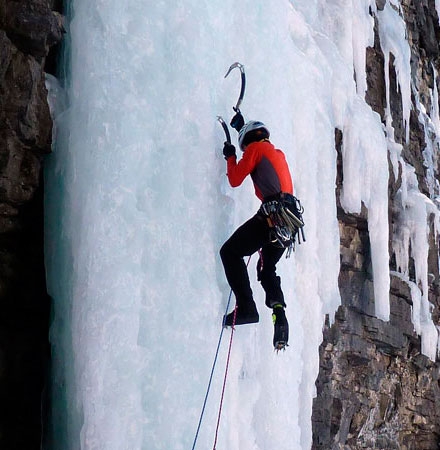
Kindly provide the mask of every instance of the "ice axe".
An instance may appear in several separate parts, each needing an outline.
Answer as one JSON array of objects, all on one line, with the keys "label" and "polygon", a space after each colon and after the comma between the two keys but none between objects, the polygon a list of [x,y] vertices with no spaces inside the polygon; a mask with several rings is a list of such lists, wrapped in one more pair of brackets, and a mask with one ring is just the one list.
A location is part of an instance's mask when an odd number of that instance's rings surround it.
[{"label": "ice axe", "polygon": [[[234,111],[238,113],[241,112],[239,108],[243,100],[245,91],[246,83],[244,67],[241,63],[235,61],[229,68],[224,78],[228,76],[234,68],[239,68],[241,73],[241,87],[239,96],[238,100],[236,104],[233,108]],[[217,119],[221,124],[226,136],[226,139],[229,144],[231,143],[231,139],[228,127],[224,120],[221,116],[217,116]]]},{"label": "ice axe", "polygon": [[221,124],[226,136],[226,141],[229,143],[227,144],[231,144],[231,138],[230,133],[228,129],[227,125],[224,120],[221,116],[217,116],[217,119],[220,123]]},{"label": "ice axe", "polygon": [[241,87],[239,96],[238,100],[236,104],[233,108],[235,112],[240,112],[239,108],[243,100],[245,91],[246,83],[246,81],[244,67],[241,63],[237,62],[234,62],[229,68],[224,78],[226,78],[231,72],[234,68],[239,68],[241,73]]}]

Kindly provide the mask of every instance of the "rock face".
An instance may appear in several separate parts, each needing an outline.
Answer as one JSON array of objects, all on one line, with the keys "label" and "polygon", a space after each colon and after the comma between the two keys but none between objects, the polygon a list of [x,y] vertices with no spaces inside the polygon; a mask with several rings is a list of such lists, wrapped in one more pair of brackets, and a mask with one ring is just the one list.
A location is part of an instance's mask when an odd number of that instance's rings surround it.
[{"label": "rock face", "polygon": [[[391,312],[389,322],[384,322],[374,317],[373,280],[366,210],[358,215],[347,214],[338,202],[343,178],[341,158],[341,147],[344,137],[340,130],[335,130],[335,146],[339,156],[337,187],[338,217],[340,228],[341,265],[339,283],[342,303],[332,324],[326,323],[320,353],[320,371],[316,383],[317,395],[313,403],[313,450],[365,449],[434,450],[440,447],[440,365],[421,353],[421,340],[415,331],[411,315],[413,302],[409,283],[396,273],[396,256],[390,241],[390,260],[391,282],[390,298]],[[402,102],[396,81],[396,76],[392,57],[389,66],[391,103],[395,141],[403,146],[402,155],[404,161],[414,167],[420,191],[432,200],[440,194],[430,179],[439,179],[439,165],[434,163],[434,174],[429,174],[425,160],[426,133],[418,116],[417,100],[424,104],[427,112],[433,109],[431,92],[438,81],[433,73],[440,70],[440,28],[434,0],[402,0],[402,9],[411,49],[411,73],[413,84],[412,109],[410,119],[410,137],[407,143],[402,122]],[[385,123],[386,88],[383,55],[380,45],[377,19],[375,47],[367,49],[367,101]],[[428,260],[429,300],[433,306],[432,317],[438,326],[440,300],[439,293],[438,243],[434,239],[433,225],[429,217],[428,224],[431,230]],[[390,161],[389,196],[390,237],[393,233],[399,209],[399,190],[402,185],[402,174],[395,176]],[[409,280],[416,283],[414,259],[409,257]],[[385,2],[376,0],[377,8],[382,10]]]},{"label": "rock face", "polygon": [[46,292],[43,256],[43,230],[42,159],[44,154],[50,152],[52,125],[47,100],[44,76],[44,68],[50,47],[59,42],[62,36],[61,15],[51,10],[54,6],[50,0],[0,0],[0,302],[1,306],[0,327],[0,449],[40,449],[42,430],[42,402],[49,351],[48,342],[49,300]]},{"label": "rock face", "polygon": [[[0,299],[2,310],[0,317],[0,449],[40,449],[43,429],[41,415],[46,373],[49,359],[48,328],[50,303],[46,292],[43,255],[42,159],[51,149],[51,123],[43,74],[50,63],[49,52],[62,38],[61,2],[48,0],[0,0]],[[337,195],[341,242],[341,266],[339,280],[342,303],[332,323],[326,322],[320,353],[320,369],[313,412],[313,450],[366,449],[435,450],[440,446],[440,369],[438,364],[422,354],[420,336],[415,332],[411,316],[413,303],[410,285],[396,273],[396,256],[390,243],[391,290],[390,295],[391,313],[389,323],[374,317],[373,280],[366,210],[357,215],[346,213],[338,202],[343,179],[341,148],[344,137],[341,130],[335,130],[335,147],[339,154]],[[413,108],[410,118],[410,137],[407,143],[402,122],[402,104],[392,57],[389,64],[390,100],[396,142],[403,146],[402,158],[414,168],[420,191],[432,200],[440,194],[431,180],[440,178],[438,163],[430,174],[425,163],[426,132],[418,117],[417,101],[422,102],[428,112],[432,110],[432,93],[435,83],[440,87],[434,71],[440,72],[440,29],[434,0],[402,0],[402,8],[411,49],[412,78],[418,97],[412,95]],[[375,46],[367,50],[367,101],[385,123],[386,105],[385,59],[381,50],[377,20]],[[433,317],[436,325],[440,316],[438,246],[432,229],[428,256],[429,298],[433,306]],[[389,201],[390,237],[401,206],[398,201],[403,174],[395,175],[390,162]],[[409,272],[412,281],[416,282],[414,260],[410,257]],[[377,8],[383,10],[386,0],[376,0]]]}]

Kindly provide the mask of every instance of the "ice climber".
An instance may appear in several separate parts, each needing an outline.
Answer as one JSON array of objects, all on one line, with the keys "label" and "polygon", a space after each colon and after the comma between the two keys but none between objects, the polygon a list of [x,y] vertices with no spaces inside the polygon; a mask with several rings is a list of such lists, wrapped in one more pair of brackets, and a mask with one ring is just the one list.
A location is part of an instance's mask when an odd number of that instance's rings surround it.
[{"label": "ice climber", "polygon": [[[252,121],[246,122],[239,111],[231,120],[231,126],[239,132],[238,142],[243,154],[238,163],[234,145],[224,142],[223,154],[227,162],[227,176],[231,187],[238,187],[247,176],[251,176],[257,197],[262,201],[262,205],[256,214],[237,229],[221,248],[220,254],[228,282],[236,297],[236,307],[235,326],[259,322],[259,315],[254,301],[244,256],[249,256],[260,250],[260,255],[257,265],[257,275],[266,295],[265,304],[273,310],[273,319],[275,327],[274,344],[275,348],[284,348],[288,339],[288,324],[284,309],[286,305],[282,291],[280,278],[276,273],[276,266],[288,245],[280,245],[280,240],[274,235],[272,223],[265,207],[269,205],[276,205],[287,196],[293,197],[293,185],[290,171],[283,152],[275,147],[269,140],[270,132],[262,122]],[[234,322],[234,311],[224,317],[224,326],[232,326]]]}]

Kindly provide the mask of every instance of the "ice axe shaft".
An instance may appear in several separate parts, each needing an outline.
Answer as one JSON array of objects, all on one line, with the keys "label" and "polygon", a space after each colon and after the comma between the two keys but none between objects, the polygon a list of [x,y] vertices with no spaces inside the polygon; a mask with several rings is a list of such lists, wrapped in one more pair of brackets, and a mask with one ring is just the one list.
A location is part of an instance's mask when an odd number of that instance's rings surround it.
[{"label": "ice axe shaft", "polygon": [[241,112],[239,108],[243,100],[245,92],[246,82],[244,67],[241,63],[237,62],[234,62],[229,68],[224,78],[226,78],[234,68],[239,68],[241,73],[241,87],[239,97],[235,107],[233,107],[234,111],[239,112]]},{"label": "ice axe shaft", "polygon": [[227,125],[224,120],[221,116],[217,116],[217,119],[220,123],[221,124],[226,136],[226,140],[230,145],[231,143],[231,138],[229,130],[227,126]]}]

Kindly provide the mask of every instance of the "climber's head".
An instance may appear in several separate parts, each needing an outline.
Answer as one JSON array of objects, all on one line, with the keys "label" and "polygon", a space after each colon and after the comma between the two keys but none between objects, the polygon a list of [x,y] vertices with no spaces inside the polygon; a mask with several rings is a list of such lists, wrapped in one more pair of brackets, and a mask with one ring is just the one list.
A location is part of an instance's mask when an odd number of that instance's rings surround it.
[{"label": "climber's head", "polygon": [[246,146],[253,142],[262,141],[260,140],[268,139],[270,135],[269,131],[265,125],[265,124],[259,121],[249,121],[240,129],[239,134],[238,140],[240,148],[243,152],[245,150]]}]

